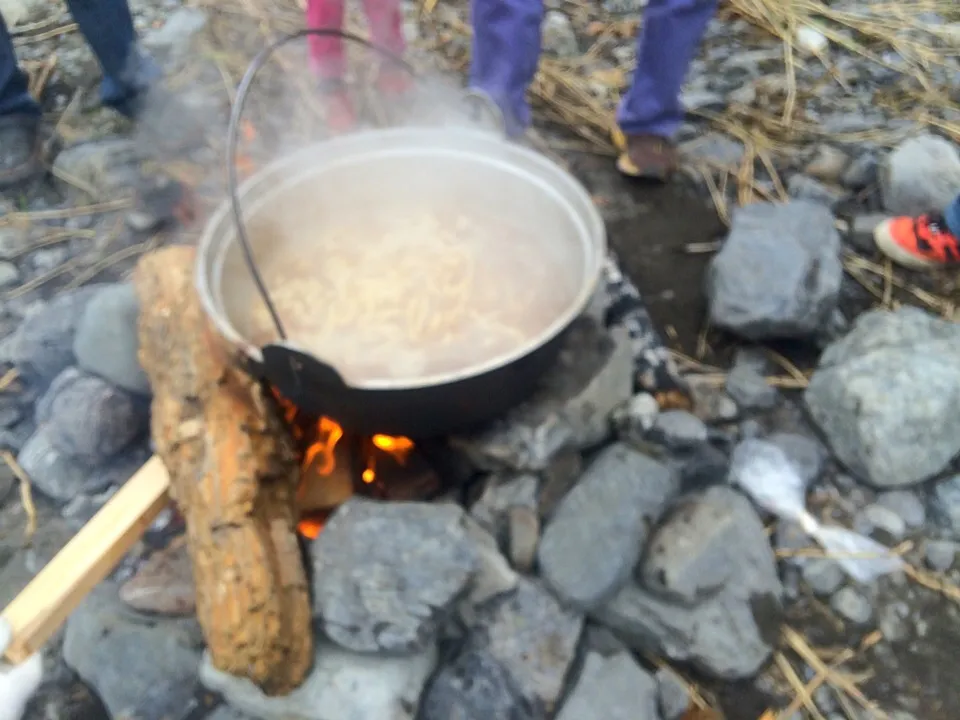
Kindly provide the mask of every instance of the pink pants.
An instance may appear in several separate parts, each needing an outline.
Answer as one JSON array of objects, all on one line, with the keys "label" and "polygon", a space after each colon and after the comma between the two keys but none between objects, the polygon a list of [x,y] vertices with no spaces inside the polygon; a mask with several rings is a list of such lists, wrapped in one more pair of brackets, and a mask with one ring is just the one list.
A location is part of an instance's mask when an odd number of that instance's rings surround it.
[{"label": "pink pants", "polygon": [[[402,14],[399,0],[361,0],[370,30],[371,42],[397,55],[404,55],[405,43],[402,30]],[[321,76],[327,78],[341,78],[345,74],[346,66],[343,40],[337,37],[327,37],[309,36],[309,43],[311,67]],[[306,18],[307,28],[325,28],[342,29],[345,18],[345,0],[307,0]]]}]

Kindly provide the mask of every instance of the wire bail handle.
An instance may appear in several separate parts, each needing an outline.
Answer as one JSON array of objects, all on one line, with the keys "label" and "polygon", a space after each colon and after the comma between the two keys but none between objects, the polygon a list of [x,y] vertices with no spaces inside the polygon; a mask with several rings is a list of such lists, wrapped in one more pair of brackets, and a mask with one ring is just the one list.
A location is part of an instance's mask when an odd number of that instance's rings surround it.
[{"label": "wire bail handle", "polygon": [[417,74],[411,65],[402,58],[360,36],[337,29],[325,28],[321,29],[306,29],[290,34],[286,34],[263,49],[252,60],[239,84],[236,99],[232,107],[227,131],[226,164],[228,189],[236,231],[245,260],[258,290],[262,297],[281,340],[286,340],[287,336],[254,258],[240,203],[238,187],[238,176],[236,159],[240,121],[249,91],[258,73],[269,58],[281,47],[295,40],[309,36],[336,37],[360,44],[407,71],[416,79]]}]

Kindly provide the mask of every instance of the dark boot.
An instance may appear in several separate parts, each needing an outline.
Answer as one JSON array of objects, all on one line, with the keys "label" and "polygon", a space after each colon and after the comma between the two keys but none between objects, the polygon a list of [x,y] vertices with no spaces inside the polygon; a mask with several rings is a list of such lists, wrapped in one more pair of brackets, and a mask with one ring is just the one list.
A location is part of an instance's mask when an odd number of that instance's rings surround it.
[{"label": "dark boot", "polygon": [[0,191],[9,189],[31,178],[40,168],[41,149],[40,126],[40,116],[33,114],[0,115]]},{"label": "dark boot", "polygon": [[668,139],[653,135],[631,135],[626,138],[626,151],[617,159],[617,168],[623,175],[633,178],[656,182],[667,182],[676,170],[678,165],[678,157],[675,147]]}]

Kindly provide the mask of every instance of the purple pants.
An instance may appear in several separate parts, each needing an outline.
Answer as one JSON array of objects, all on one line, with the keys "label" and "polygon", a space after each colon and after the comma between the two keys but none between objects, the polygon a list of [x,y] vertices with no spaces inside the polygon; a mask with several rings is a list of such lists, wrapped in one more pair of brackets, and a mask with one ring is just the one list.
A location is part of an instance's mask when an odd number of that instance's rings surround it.
[{"label": "purple pants", "polygon": [[[644,10],[642,27],[637,39],[637,64],[631,86],[623,98],[616,117],[621,129],[626,135],[649,134],[669,138],[678,130],[683,118],[680,93],[685,76],[708,24],[716,9],[717,0],[651,0]],[[536,72],[541,46],[540,28],[544,11],[543,0],[472,0],[472,22],[474,35],[470,85],[490,96],[504,112],[510,135],[520,134],[530,123],[530,112],[525,93]]]}]

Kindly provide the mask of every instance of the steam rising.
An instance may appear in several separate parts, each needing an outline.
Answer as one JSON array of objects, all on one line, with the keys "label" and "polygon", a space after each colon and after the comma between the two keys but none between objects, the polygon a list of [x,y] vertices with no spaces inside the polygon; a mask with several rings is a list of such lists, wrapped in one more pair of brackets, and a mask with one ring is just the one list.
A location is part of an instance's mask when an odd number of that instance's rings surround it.
[{"label": "steam rising", "polygon": [[[205,202],[196,222],[202,226],[212,209],[225,198],[225,144],[231,104],[236,100],[236,88],[252,59],[266,42],[257,31],[252,38],[262,44],[229,54],[209,50],[218,28],[208,28],[193,42],[194,50],[159,59],[165,61],[165,81],[149,90],[142,99],[144,109],[133,135],[144,157],[193,187]],[[261,69],[248,94],[241,126],[237,160],[242,178],[276,159],[301,152],[304,148],[332,137],[327,117],[334,99],[322,81],[325,68],[310,67],[305,37],[278,49]],[[498,118],[478,110],[477,104],[468,100],[458,81],[429,66],[430,58],[411,50],[407,59],[418,67],[409,91],[400,95],[379,93],[376,82],[378,70],[390,64],[373,52],[345,41],[350,66],[345,81],[359,118],[354,133],[389,127],[430,127],[441,133],[448,129],[471,129],[500,133]],[[386,67],[390,72],[403,72],[399,67]]]}]

